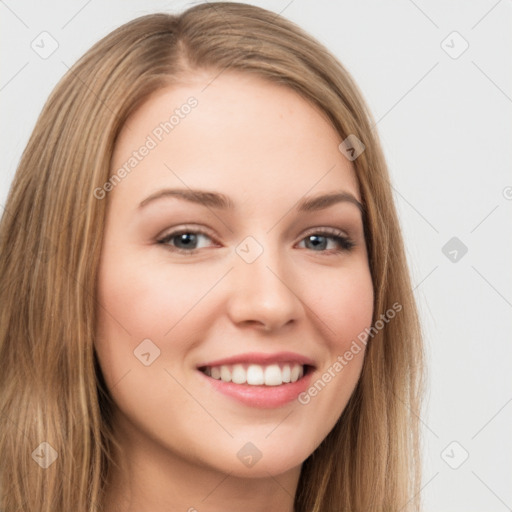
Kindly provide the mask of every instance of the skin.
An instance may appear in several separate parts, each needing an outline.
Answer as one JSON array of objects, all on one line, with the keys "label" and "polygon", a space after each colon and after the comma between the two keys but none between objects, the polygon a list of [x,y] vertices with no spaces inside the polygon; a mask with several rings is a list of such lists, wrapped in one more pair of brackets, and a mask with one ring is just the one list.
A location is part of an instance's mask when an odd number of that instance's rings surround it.
[{"label": "skin", "polygon": [[[360,210],[347,200],[321,210],[298,213],[294,206],[302,198],[343,191],[361,200],[354,169],[337,147],[342,140],[321,112],[291,90],[248,74],[224,72],[211,82],[216,73],[197,72],[181,84],[157,92],[132,114],[118,139],[112,162],[112,172],[121,167],[162,121],[194,95],[199,104],[103,199],[109,201],[98,283],[99,319],[95,346],[105,380],[115,403],[114,430],[122,451],[115,456],[125,469],[113,471],[105,499],[106,511],[292,512],[301,465],[335,425],[358,381],[364,358],[364,347],[306,406],[295,400],[277,408],[257,408],[245,405],[212,389],[195,367],[200,363],[243,353],[293,351],[315,360],[314,383],[348,348],[357,335],[372,323],[373,292]],[[164,188],[193,188],[224,193],[236,204],[233,210],[221,210],[168,196],[139,207],[142,200]],[[179,235],[164,245],[156,240],[185,226],[193,233],[202,228],[209,234],[198,236],[195,254],[172,252],[182,246]],[[250,235],[264,250],[251,264],[247,263],[234,249]],[[337,229],[356,244],[346,251],[329,234],[315,246],[310,236],[325,228]],[[147,367],[133,353],[144,339],[150,339],[161,354]],[[263,455],[255,465],[247,468],[236,455],[250,441]]]}]

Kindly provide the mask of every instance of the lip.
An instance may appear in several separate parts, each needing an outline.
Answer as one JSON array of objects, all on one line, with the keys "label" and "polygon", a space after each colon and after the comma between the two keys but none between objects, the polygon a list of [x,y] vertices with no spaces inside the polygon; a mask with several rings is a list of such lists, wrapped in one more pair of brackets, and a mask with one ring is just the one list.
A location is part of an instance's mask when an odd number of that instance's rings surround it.
[{"label": "lip", "polygon": [[216,366],[238,364],[254,364],[265,365],[282,362],[295,363],[315,367],[314,360],[299,354],[291,352],[267,353],[261,353],[251,352],[230,357],[202,363],[197,365],[197,369],[209,366]]},{"label": "lip", "polygon": [[[315,368],[314,361],[304,356],[289,352],[281,352],[272,354],[256,353],[248,353],[199,364],[197,368],[200,377],[215,390],[245,405],[255,408],[268,409],[281,407],[295,400],[299,394],[303,392],[309,387]],[[232,364],[258,364],[263,365],[278,362],[288,362],[301,364],[307,366],[307,373],[294,383],[288,383],[277,386],[272,386],[240,384],[218,380],[208,376],[198,369],[208,366],[216,366]]]}]

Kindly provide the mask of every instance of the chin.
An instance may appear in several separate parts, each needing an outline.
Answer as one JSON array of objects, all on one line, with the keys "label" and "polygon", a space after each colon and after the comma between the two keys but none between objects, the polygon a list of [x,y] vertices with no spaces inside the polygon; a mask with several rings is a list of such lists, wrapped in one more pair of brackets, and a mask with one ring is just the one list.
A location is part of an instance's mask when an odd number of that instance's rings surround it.
[{"label": "chin", "polygon": [[273,440],[271,435],[266,441],[260,433],[261,440],[253,439],[249,436],[238,436],[227,444],[216,444],[215,450],[209,450],[207,456],[208,460],[203,459],[202,464],[206,464],[217,471],[239,478],[267,478],[295,470],[299,471],[302,464],[314,450],[321,441],[316,439],[306,442],[303,435],[298,435],[296,440],[276,435]]}]

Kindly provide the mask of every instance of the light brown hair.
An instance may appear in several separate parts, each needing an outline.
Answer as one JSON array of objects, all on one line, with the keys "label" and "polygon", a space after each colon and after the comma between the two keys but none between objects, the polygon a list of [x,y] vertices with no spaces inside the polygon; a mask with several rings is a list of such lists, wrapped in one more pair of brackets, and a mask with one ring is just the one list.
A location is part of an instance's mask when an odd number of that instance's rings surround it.
[{"label": "light brown hair", "polygon": [[[374,291],[374,323],[396,302],[403,310],[368,342],[361,378],[348,404],[332,431],[303,465],[295,501],[296,512],[405,511],[419,509],[420,455],[418,420],[423,378],[421,333],[385,160],[364,99],[347,71],[328,50],[295,25],[274,13],[247,4],[210,2],[192,7],[180,15],[150,14],[119,27],[92,47],[64,76],[47,101],[22,156],[0,224],[0,360],[3,366],[0,375],[0,502],[3,512],[89,512],[101,510],[101,497],[108,474],[115,437],[110,426],[110,401],[93,348],[97,313],[96,284],[108,200],[98,200],[92,192],[110,179],[110,163],[117,137],[128,116],[154,91],[172,85],[196,70],[235,71],[254,74],[293,89],[324,112],[342,139],[353,133],[367,148],[353,163],[365,209],[364,224]],[[32,453],[45,440],[59,455],[46,470],[36,464]]]}]

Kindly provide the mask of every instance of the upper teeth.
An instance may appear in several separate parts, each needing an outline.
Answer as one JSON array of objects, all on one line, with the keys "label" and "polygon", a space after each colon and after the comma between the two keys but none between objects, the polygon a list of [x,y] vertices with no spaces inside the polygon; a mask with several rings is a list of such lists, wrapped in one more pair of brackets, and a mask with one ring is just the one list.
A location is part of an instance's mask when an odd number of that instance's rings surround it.
[{"label": "upper teeth", "polygon": [[215,379],[238,384],[259,385],[276,386],[285,383],[295,382],[304,375],[304,370],[303,365],[296,363],[286,363],[281,365],[277,364],[263,365],[253,364],[245,365],[241,364],[225,365],[204,368],[203,371],[209,376]]}]

